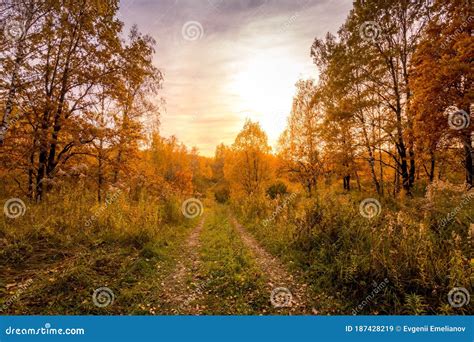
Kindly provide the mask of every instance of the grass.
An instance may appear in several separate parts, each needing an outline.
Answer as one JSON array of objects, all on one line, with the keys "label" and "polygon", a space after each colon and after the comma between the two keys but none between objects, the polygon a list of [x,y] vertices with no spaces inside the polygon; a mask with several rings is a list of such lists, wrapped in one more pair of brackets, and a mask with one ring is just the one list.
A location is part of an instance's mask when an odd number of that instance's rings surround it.
[{"label": "grass", "polygon": [[[396,202],[387,198],[380,198],[382,211],[378,216],[368,219],[359,214],[359,203],[371,194],[356,193],[336,194],[332,192],[321,192],[317,198],[310,199],[300,196],[285,206],[268,225],[264,223],[284,200],[276,201],[257,199],[250,204],[244,200],[234,202],[234,208],[251,232],[268,251],[286,262],[289,267],[302,272],[315,293],[327,292],[335,295],[334,306],[343,303],[336,312],[349,314],[369,296],[376,284],[380,284],[388,278],[388,284],[358,314],[473,314],[472,306],[454,308],[449,305],[447,297],[450,290],[455,287],[464,287],[472,293],[474,276],[471,261],[470,241],[467,232],[474,216],[474,207],[465,198],[467,194],[443,189],[424,197],[406,198],[402,201]],[[447,215],[456,211],[455,217],[444,226],[439,224]],[[253,207],[256,202],[265,213],[259,215]]]},{"label": "grass", "polygon": [[255,314],[264,313],[270,311],[269,300],[269,294],[265,286],[265,280],[249,251],[245,248],[239,236],[228,220],[228,213],[225,207],[220,206],[209,218],[202,234],[202,244],[200,252],[202,262],[199,272],[203,281],[201,286],[205,295],[197,304],[205,308],[204,314]]},{"label": "grass", "polygon": [[[271,284],[229,220],[230,209],[239,214],[240,220],[265,249],[284,262],[289,270],[301,274],[308,285],[319,314],[351,314],[356,307],[358,314],[473,314],[472,304],[457,309],[449,305],[447,295],[453,287],[464,287],[472,293],[474,276],[468,229],[474,215],[472,203],[465,200],[465,195],[449,189],[431,192],[425,197],[406,198],[397,202],[387,198],[379,198],[383,211],[370,220],[359,214],[359,203],[371,194],[356,193],[320,193],[318,197],[310,199],[300,194],[287,203],[269,223],[263,224],[281,202],[263,197],[251,197],[233,200],[232,206],[206,203],[206,222],[199,238],[197,266],[190,267],[184,283],[193,295],[186,300],[202,314],[283,314],[269,303]],[[187,238],[200,219],[188,220],[180,212],[180,201],[172,198],[165,201],[132,201],[123,193],[104,209],[85,195],[72,192],[61,195],[61,201],[51,197],[40,204],[28,204],[25,216],[0,222],[0,314],[158,314],[174,312],[163,296],[166,291],[166,280],[174,277],[178,262],[184,258]],[[113,305],[101,308],[94,305],[91,294],[99,287],[109,287],[116,295]],[[373,289],[386,280],[386,284],[372,297]],[[92,214],[101,211],[98,217],[85,224]],[[443,223],[448,214],[454,212],[452,218]]]},{"label": "grass", "polygon": [[[83,224],[86,216],[100,206],[91,206],[85,201],[65,198],[64,202],[52,201],[29,206],[25,216],[15,219],[7,219],[0,227],[0,237],[2,248],[0,255],[0,271],[4,285],[1,289],[0,309],[5,303],[1,314],[150,314],[153,309],[146,304],[156,301],[155,297],[159,294],[160,280],[173,271],[184,240],[195,221],[182,218],[179,212],[169,215],[178,219],[168,222],[163,219],[165,207],[157,203],[128,202],[122,197],[111,205],[88,227]],[[114,291],[115,299],[114,304],[101,309],[93,304],[92,295],[95,289],[105,286]],[[37,226],[38,218],[54,214],[50,219]],[[24,289],[20,286],[28,281],[28,285]],[[179,208],[179,204],[167,207]]]}]

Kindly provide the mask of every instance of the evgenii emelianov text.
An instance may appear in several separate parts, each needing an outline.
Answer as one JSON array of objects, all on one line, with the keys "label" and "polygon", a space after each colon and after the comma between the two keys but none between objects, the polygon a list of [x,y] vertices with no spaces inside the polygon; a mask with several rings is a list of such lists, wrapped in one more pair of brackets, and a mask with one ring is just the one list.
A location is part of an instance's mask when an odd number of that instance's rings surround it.
[{"label": "evgenii emelianov text", "polygon": [[402,331],[408,333],[424,333],[428,332],[435,333],[454,333],[465,332],[466,328],[465,326],[451,326],[447,325],[441,326],[430,325],[418,326],[409,326],[405,325],[402,327]]}]

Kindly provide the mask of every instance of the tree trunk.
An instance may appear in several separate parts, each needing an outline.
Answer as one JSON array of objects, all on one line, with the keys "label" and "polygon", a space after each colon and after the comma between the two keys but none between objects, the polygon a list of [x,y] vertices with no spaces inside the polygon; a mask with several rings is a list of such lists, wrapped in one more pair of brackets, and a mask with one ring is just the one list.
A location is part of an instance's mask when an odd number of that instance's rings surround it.
[{"label": "tree trunk", "polygon": [[355,174],[357,185],[359,191],[361,191],[361,187],[360,180],[357,170],[355,170]]},{"label": "tree trunk", "polygon": [[343,184],[344,190],[350,191],[350,175],[347,175],[343,177]]},{"label": "tree trunk", "polygon": [[38,170],[36,180],[36,187],[35,198],[36,202],[40,202],[42,200],[43,196],[44,189],[44,185],[43,183],[45,175],[47,158],[47,151],[45,147],[41,145],[38,160]]},{"label": "tree trunk", "polygon": [[384,193],[384,181],[383,166],[382,143],[382,133],[381,128],[382,122],[381,123],[381,118],[380,114],[378,118],[379,120],[379,124],[378,122],[379,128],[378,132],[379,146],[379,156],[380,180],[379,178],[380,183],[380,187],[381,195],[385,194]]},{"label": "tree trunk", "polygon": [[28,195],[27,195],[30,200],[33,199],[34,194],[34,190],[33,186],[34,182],[34,165],[36,150],[36,139],[34,138],[32,142],[31,152],[29,160],[28,173]]},{"label": "tree trunk", "polygon": [[47,149],[48,141],[48,121],[49,113],[48,108],[43,115],[43,121],[40,130],[41,131],[39,140],[39,144],[40,150],[38,158],[38,167],[36,179],[35,198],[36,202],[41,201],[43,196],[44,190],[44,185],[43,183],[46,172],[47,161],[48,153]]},{"label": "tree trunk", "polygon": [[396,161],[396,169],[394,175],[394,183],[393,196],[395,197],[399,191],[400,173],[400,167],[398,159]]},{"label": "tree trunk", "polygon": [[99,204],[101,201],[102,195],[101,197],[102,190],[102,186],[104,181],[103,172],[102,167],[103,169],[103,158],[102,154],[103,148],[103,139],[101,139],[100,142],[100,149],[98,155],[98,194],[97,192],[98,200]]},{"label": "tree trunk", "polygon": [[[407,151],[406,146],[404,142],[403,133],[401,111],[399,103],[397,106],[398,110],[397,111],[397,136],[398,140],[396,146],[400,160],[400,172],[402,179],[402,187],[406,194],[410,195],[411,184],[410,183],[410,176],[408,167],[407,156]],[[413,166],[414,168],[414,163]]]},{"label": "tree trunk", "polygon": [[409,188],[411,189],[414,183],[415,179],[416,170],[415,159],[415,154],[412,146],[410,146],[409,151],[410,168],[409,173]]},{"label": "tree trunk", "polygon": [[378,194],[380,195],[380,185],[377,179],[376,173],[375,170],[374,160],[375,160],[368,136],[367,130],[365,126],[365,120],[362,119],[362,124],[365,143],[366,148],[369,155],[369,162],[372,179],[377,193]]},{"label": "tree trunk", "polygon": [[473,185],[473,177],[474,173],[473,162],[473,157],[474,152],[472,146],[472,137],[469,131],[466,133],[462,135],[464,150],[465,169],[466,177],[466,184],[470,187],[474,186]]},{"label": "tree trunk", "polygon": [[433,150],[429,152],[431,156],[429,178],[430,183],[432,183],[434,179],[435,173],[435,154]]}]

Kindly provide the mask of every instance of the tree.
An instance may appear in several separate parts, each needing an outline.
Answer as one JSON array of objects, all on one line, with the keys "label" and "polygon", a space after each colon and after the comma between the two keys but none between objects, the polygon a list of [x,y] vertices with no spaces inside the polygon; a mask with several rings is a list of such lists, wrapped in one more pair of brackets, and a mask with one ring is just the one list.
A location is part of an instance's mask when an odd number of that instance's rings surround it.
[{"label": "tree", "polygon": [[39,1],[31,0],[11,1],[3,1],[0,5],[0,20],[4,25],[4,29],[1,29],[0,38],[2,69],[2,76],[6,81],[1,93],[6,92],[6,96],[2,118],[0,122],[0,146],[4,144],[5,135],[10,125],[12,112],[14,111],[17,99],[17,94],[20,88],[28,84],[30,80],[26,77],[28,70],[26,60],[33,52],[37,45],[33,42],[37,41],[35,35],[44,18],[51,10],[48,1]]},{"label": "tree", "polygon": [[280,157],[284,162],[283,166],[283,170],[299,181],[306,190],[310,196],[317,185],[317,181],[323,170],[321,158],[321,140],[318,134],[318,129],[321,118],[321,114],[317,109],[315,97],[316,91],[316,87],[313,80],[307,80],[297,82],[297,93],[293,101],[292,111],[288,120],[288,126],[279,139]]},{"label": "tree", "polygon": [[217,183],[223,182],[224,178],[224,168],[226,156],[229,152],[229,149],[225,144],[221,143],[216,147],[213,164],[212,165],[212,173],[213,181]]},{"label": "tree", "polygon": [[416,114],[416,120],[415,124],[418,144],[421,150],[430,162],[429,180],[433,180],[436,161],[442,158],[441,147],[452,145],[452,141],[462,143],[464,162],[465,178],[468,186],[473,187],[473,154],[472,139],[473,129],[471,108],[470,104],[474,102],[474,90],[473,86],[474,70],[472,63],[472,57],[474,53],[474,39],[471,34],[474,27],[474,17],[466,15],[471,9],[467,1],[451,0],[449,1],[437,1],[436,6],[436,12],[425,31],[414,58],[412,84],[414,95],[411,106]]},{"label": "tree", "polygon": [[152,59],[156,42],[149,36],[140,34],[137,27],[133,26],[129,35],[129,44],[123,48],[120,58],[120,72],[117,79],[114,80],[117,91],[117,98],[120,114],[116,116],[116,123],[119,128],[116,146],[116,154],[113,181],[116,184],[119,180],[119,175],[121,170],[127,170],[127,164],[132,163],[138,151],[138,141],[141,134],[141,127],[140,118],[151,112],[157,114],[157,109],[148,97],[150,95],[156,95],[161,86],[162,78],[162,74],[152,63]]},{"label": "tree", "polygon": [[268,140],[267,136],[258,123],[254,123],[247,119],[243,128],[236,138],[232,147],[232,157],[229,159],[232,164],[226,166],[227,172],[225,172],[226,178],[236,185],[248,195],[261,192],[265,183],[270,178],[270,171],[268,158],[267,154],[270,153],[271,149],[268,144]]},{"label": "tree", "polygon": [[[8,6],[7,20],[22,20],[21,35],[15,44],[9,43],[2,35],[0,43],[7,42],[1,56],[5,62],[0,72],[3,87],[1,100],[3,115],[0,131],[2,143],[7,127],[12,139],[2,146],[1,155],[11,167],[20,169],[27,174],[27,195],[39,201],[51,187],[52,181],[75,157],[86,156],[96,158],[98,166],[97,179],[99,200],[107,177],[104,172],[105,163],[111,164],[115,160],[112,182],[117,183],[120,170],[124,170],[136,161],[131,156],[137,156],[143,117],[151,112],[158,118],[159,114],[147,96],[156,94],[163,76],[152,64],[154,42],[150,37],[141,35],[136,28],[132,28],[128,43],[120,38],[122,23],[115,18],[118,7],[118,0],[95,1],[85,0],[70,2],[16,0],[6,2]],[[19,159],[6,158],[12,153]]]},{"label": "tree", "polygon": [[413,130],[413,115],[408,108],[412,93],[410,86],[410,63],[422,31],[428,21],[430,10],[427,2],[400,1],[396,0],[382,1],[370,0],[356,3],[354,8],[340,32],[341,37],[350,52],[347,56],[353,59],[357,65],[358,90],[366,94],[365,100],[376,100],[376,107],[381,105],[386,119],[380,128],[395,147],[394,154],[385,148],[385,152],[390,154],[402,179],[403,190],[409,194],[414,182],[416,170],[415,150]]}]

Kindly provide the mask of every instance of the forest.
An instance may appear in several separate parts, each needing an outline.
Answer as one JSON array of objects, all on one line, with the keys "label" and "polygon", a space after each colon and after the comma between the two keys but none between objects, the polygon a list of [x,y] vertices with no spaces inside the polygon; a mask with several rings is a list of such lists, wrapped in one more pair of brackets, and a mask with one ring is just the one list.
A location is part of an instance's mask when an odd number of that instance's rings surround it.
[{"label": "forest", "polygon": [[218,144],[214,156],[203,156],[196,147],[186,146],[176,136],[163,136],[161,119],[167,101],[161,94],[166,74],[153,62],[159,41],[141,32],[139,25],[126,30],[118,15],[120,0],[1,0],[0,9],[0,201],[3,211],[0,221],[0,315],[379,315],[474,315],[471,297],[474,279],[474,141],[474,67],[474,17],[472,0],[357,0],[338,31],[315,37],[307,52],[320,76],[316,79],[301,79],[296,83],[291,112],[275,148],[259,122],[250,116],[241,124],[233,142]]}]

